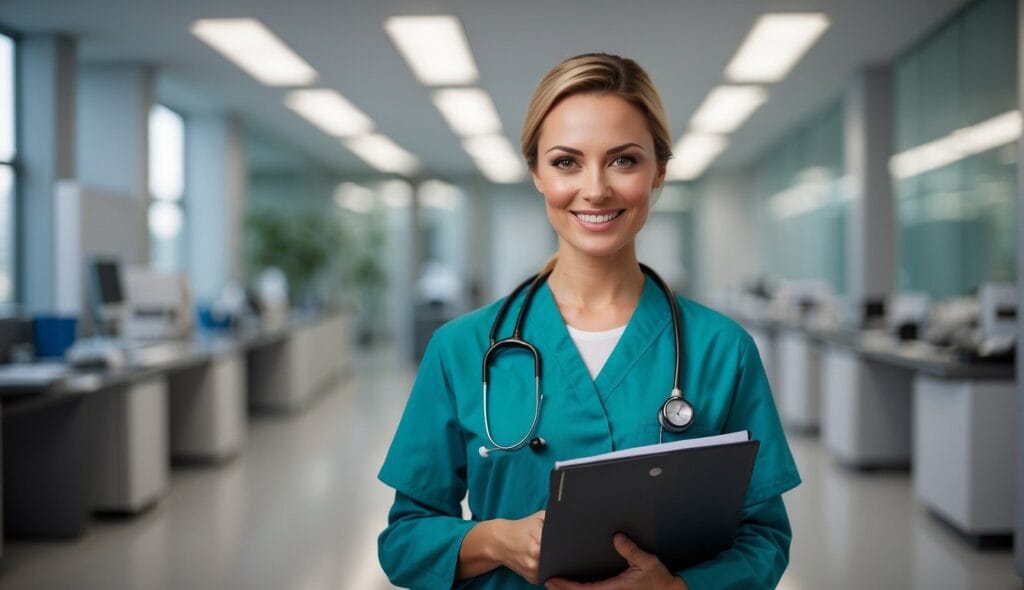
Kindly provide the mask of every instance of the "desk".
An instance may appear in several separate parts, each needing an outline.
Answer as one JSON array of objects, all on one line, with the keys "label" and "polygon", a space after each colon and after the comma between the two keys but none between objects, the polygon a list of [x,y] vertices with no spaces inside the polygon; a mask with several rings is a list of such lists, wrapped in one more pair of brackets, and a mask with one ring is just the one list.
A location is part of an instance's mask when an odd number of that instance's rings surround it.
[{"label": "desk", "polygon": [[[776,323],[777,382],[773,383],[781,416],[788,426],[811,428],[815,423],[819,393],[822,438],[828,452],[840,462],[856,468],[903,467],[913,465],[913,489],[917,501],[976,544],[1002,543],[1013,529],[1018,420],[1015,367],[1008,364],[963,363],[952,352],[920,342],[900,342],[880,331],[810,329],[799,324]],[[770,332],[772,320],[753,321],[746,317],[742,322]]]},{"label": "desk", "polygon": [[822,346],[822,434],[824,445],[831,455],[845,465],[860,468],[907,468],[911,459],[911,395],[915,368],[895,363],[871,352],[871,338],[858,331],[812,331],[812,337]]},{"label": "desk", "polygon": [[914,438],[914,490],[916,497],[938,516],[980,545],[987,544],[991,538],[1010,536],[1014,527],[1015,467],[1018,453],[1016,384],[1012,378],[998,379],[945,378],[921,372],[914,381],[914,412],[917,420]]},{"label": "desk", "polygon": [[984,544],[1013,531],[1017,416],[1014,366],[1005,364],[970,364],[960,361],[952,352],[920,342],[901,343],[881,332],[812,332],[825,348],[823,371],[823,434],[827,450],[842,462],[859,467],[913,465],[914,494],[920,503],[977,544]]},{"label": "desk", "polygon": [[780,324],[776,341],[777,361],[777,390],[776,395],[780,417],[786,426],[801,431],[816,432],[820,425],[820,394],[821,384],[820,351],[817,345],[802,328],[789,324]]},{"label": "desk", "polygon": [[349,368],[354,327],[354,317],[346,315],[337,314],[321,318],[313,316],[295,318],[286,333],[288,338],[269,332],[253,340],[248,352],[247,373],[250,407],[258,411],[294,411],[304,407]]},{"label": "desk", "polygon": [[[170,459],[216,461],[236,455],[244,445],[246,410],[246,377],[254,372],[253,365],[273,356],[267,349],[279,346],[291,351],[288,379],[278,381],[284,387],[296,387],[306,391],[336,376],[351,353],[345,341],[348,316],[301,314],[278,326],[255,328],[224,336],[155,344],[130,351],[126,366],[102,371],[73,371],[61,382],[43,388],[0,387],[0,406],[3,410],[5,531],[14,536],[43,537],[70,537],[82,533],[90,509],[135,514],[161,499],[168,485]],[[314,347],[304,342],[310,334],[318,334]]]}]

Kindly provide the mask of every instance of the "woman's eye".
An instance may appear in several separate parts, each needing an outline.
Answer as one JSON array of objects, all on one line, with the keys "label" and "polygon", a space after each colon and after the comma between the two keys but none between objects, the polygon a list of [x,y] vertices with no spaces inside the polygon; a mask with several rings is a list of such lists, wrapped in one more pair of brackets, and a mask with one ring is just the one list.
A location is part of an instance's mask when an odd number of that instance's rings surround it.
[{"label": "woman's eye", "polygon": [[567,157],[563,157],[555,160],[551,163],[554,167],[559,168],[566,169],[571,167],[574,163],[572,159]]},{"label": "woman's eye", "polygon": [[617,167],[627,167],[631,166],[636,163],[636,159],[631,156],[617,156],[612,162],[613,165]]}]

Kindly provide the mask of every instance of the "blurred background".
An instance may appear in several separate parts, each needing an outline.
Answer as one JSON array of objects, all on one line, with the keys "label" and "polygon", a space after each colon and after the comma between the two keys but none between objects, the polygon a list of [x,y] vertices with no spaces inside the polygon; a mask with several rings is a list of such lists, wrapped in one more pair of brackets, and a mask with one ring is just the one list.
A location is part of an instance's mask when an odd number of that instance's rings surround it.
[{"label": "blurred background", "polygon": [[3,478],[1,588],[387,588],[374,545],[392,496],[376,477],[428,339],[443,322],[497,299],[542,266],[558,244],[517,147],[526,107],[539,78],[568,55],[599,51],[634,58],[650,73],[667,108],[675,144],[668,182],[638,242],[638,255],[685,295],[736,318],[756,339],[805,484],[785,496],[795,530],[791,564],[780,588],[1020,588],[1024,567],[1024,492],[1023,392],[1018,385],[1016,356],[1021,214],[1016,206],[1021,152],[1020,31],[1024,22],[1019,0],[824,0],[420,2],[61,0],[9,0],[0,4],[0,386]]}]

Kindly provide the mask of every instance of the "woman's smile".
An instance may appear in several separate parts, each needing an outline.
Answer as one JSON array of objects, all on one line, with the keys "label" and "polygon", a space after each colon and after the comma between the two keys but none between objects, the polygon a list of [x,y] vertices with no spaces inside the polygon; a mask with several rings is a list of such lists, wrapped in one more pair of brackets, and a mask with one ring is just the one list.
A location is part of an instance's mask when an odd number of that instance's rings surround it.
[{"label": "woman's smile", "polygon": [[615,221],[620,218],[625,209],[614,209],[612,210],[602,210],[596,211],[592,210],[571,212],[579,222],[581,226],[590,231],[603,231],[611,228]]}]

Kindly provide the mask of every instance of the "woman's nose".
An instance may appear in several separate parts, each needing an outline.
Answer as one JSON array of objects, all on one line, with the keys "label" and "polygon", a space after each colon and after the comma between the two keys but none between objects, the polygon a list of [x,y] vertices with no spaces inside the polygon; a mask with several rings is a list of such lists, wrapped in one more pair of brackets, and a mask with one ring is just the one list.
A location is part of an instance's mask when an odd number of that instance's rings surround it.
[{"label": "woman's nose", "polygon": [[588,173],[585,178],[585,184],[583,192],[584,199],[590,202],[596,202],[602,200],[609,195],[610,189],[602,169],[597,169]]}]

